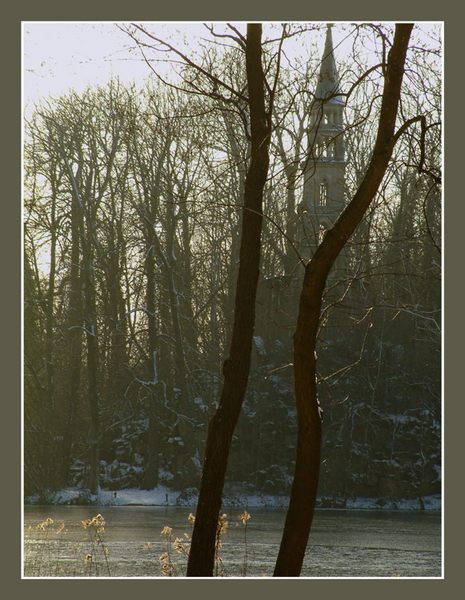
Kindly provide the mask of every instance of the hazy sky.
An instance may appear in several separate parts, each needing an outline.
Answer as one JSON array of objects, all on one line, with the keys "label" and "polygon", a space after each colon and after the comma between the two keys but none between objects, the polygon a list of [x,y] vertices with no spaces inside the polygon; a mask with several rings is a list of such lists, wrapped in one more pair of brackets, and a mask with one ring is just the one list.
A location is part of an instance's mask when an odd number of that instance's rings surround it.
[{"label": "hazy sky", "polygon": [[[72,88],[81,91],[89,84],[103,84],[116,74],[124,82],[134,81],[141,82],[151,74],[139,51],[129,50],[136,44],[112,22],[53,23],[27,22],[23,24],[23,84],[24,101],[27,108],[41,97],[49,95],[55,96],[66,92]],[[151,23],[146,25],[151,32],[155,31],[164,39],[175,40],[177,47],[184,45],[191,50],[196,40],[209,35],[202,23]],[[333,33],[335,43],[345,35],[335,26]],[[288,50],[293,43],[298,44],[299,40],[287,42]],[[245,23],[240,23],[237,28],[245,30]],[[221,28],[221,24],[214,27]]]},{"label": "hazy sky", "polygon": [[[140,52],[134,50],[134,42],[112,22],[54,22],[50,23],[38,22],[24,22],[23,27],[23,97],[27,112],[39,98],[50,95],[55,96],[65,93],[72,88],[80,92],[89,84],[105,84],[112,76],[117,76],[124,82],[134,81],[141,84],[151,71],[141,57]],[[151,23],[146,26],[151,31],[155,31],[164,39],[175,41],[176,46],[194,51],[200,36],[210,37],[202,23]],[[333,33],[336,59],[344,54],[344,40],[351,28],[347,25],[339,25],[334,26]],[[302,45],[302,40],[298,36],[286,42],[288,52],[293,52],[292,44]],[[323,44],[322,35],[307,34],[317,41],[321,49]],[[245,31],[245,23],[240,23],[237,27]],[[426,31],[431,27],[423,23],[422,28]],[[221,24],[214,27],[221,28]]]},{"label": "hazy sky", "polygon": [[123,81],[140,80],[147,75],[147,67],[135,54],[131,56],[128,50],[128,37],[112,23],[23,23],[23,98],[26,106],[43,96],[61,94],[72,88],[80,91],[90,83],[103,84],[114,75],[118,75]]}]

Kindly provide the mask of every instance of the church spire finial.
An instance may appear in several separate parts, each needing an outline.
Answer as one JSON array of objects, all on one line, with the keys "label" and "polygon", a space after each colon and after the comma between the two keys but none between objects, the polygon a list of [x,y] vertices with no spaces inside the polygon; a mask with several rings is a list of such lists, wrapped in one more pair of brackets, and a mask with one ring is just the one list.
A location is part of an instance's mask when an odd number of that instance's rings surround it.
[{"label": "church spire finial", "polygon": [[333,101],[339,103],[343,100],[338,96],[334,96],[339,90],[339,80],[334,55],[332,32],[333,23],[328,23],[327,25],[324,51],[322,57],[318,82],[315,94],[316,99],[322,100],[330,98],[329,102]]}]

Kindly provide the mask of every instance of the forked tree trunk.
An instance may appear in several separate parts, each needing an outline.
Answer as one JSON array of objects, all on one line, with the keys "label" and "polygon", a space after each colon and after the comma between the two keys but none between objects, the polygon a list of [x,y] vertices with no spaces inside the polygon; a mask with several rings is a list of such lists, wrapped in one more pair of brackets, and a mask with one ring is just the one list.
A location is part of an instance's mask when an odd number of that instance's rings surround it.
[{"label": "forked tree trunk", "polygon": [[264,76],[261,58],[261,24],[247,24],[246,67],[251,125],[252,147],[250,164],[245,183],[239,270],[236,288],[234,320],[229,355],[223,366],[224,384],[218,408],[209,425],[201,485],[186,576],[213,576],[215,540],[225,475],[232,436],[237,422],[246,389],[249,373],[255,314],[256,291],[259,273],[263,191],[268,171],[269,155],[270,121],[265,107]]},{"label": "forked tree trunk", "polygon": [[328,274],[339,254],[365,214],[377,191],[387,168],[396,139],[395,125],[408,43],[413,25],[408,24],[397,24],[393,45],[389,53],[377,136],[372,156],[365,176],[352,200],[343,212],[332,229],[328,231],[306,268],[300,300],[294,343],[294,367],[295,387],[298,421],[298,438],[295,470],[291,496],[274,576],[296,576],[300,575],[313,517],[319,476],[321,437],[321,424],[317,399],[315,363],[315,350],[323,293]]}]

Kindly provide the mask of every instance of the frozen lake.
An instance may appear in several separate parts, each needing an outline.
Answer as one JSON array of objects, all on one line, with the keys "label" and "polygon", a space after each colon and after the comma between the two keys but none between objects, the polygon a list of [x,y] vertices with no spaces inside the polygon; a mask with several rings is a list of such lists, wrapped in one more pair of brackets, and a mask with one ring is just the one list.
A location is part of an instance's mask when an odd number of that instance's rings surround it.
[{"label": "frozen lake", "polygon": [[[164,526],[173,527],[173,538],[191,534],[188,508],[143,506],[105,507],[84,506],[26,506],[24,513],[25,548],[24,553],[24,576],[55,577],[98,576],[125,577],[161,577],[160,555],[168,550],[167,539],[160,534]],[[441,577],[441,518],[439,512],[317,510],[302,574],[305,577]],[[286,512],[282,510],[250,508],[251,517],[247,531],[247,557],[246,576],[251,577],[272,576]],[[241,510],[228,510],[229,529],[223,539],[221,555],[225,577],[241,576],[244,568],[244,526],[237,520]],[[109,551],[105,559],[101,543],[92,542],[90,531],[83,528],[80,522],[100,513],[105,517],[106,525],[102,534],[104,547]],[[170,546],[170,554],[177,567],[177,575],[184,576],[186,560]],[[42,532],[35,526],[49,517],[55,521]],[[58,532],[63,521],[65,530]]]}]

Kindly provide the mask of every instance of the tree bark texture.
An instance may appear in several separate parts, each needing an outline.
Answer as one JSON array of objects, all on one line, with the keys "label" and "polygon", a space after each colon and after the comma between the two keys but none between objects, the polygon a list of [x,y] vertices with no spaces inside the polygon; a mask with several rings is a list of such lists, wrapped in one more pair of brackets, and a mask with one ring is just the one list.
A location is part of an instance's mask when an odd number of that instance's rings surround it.
[{"label": "tree bark texture", "polygon": [[407,50],[412,28],[411,24],[398,24],[386,67],[384,88],[376,141],[367,171],[355,195],[338,219],[333,228],[328,231],[306,268],[300,299],[296,330],[294,336],[294,371],[298,426],[298,434],[296,462],[290,501],[281,543],[273,576],[295,577],[300,575],[313,518],[319,477],[321,438],[321,422],[317,398],[315,349],[322,302],[322,297],[327,277],[337,257],[362,219],[379,188],[390,159],[396,139],[395,126]]},{"label": "tree bark texture", "polygon": [[259,270],[262,221],[262,206],[263,192],[268,172],[269,156],[270,120],[265,107],[264,76],[261,58],[261,24],[247,24],[246,65],[252,140],[251,158],[245,183],[239,270],[236,289],[234,317],[229,356],[223,366],[224,383],[218,408],[209,425],[201,485],[186,576],[213,576],[216,531],[231,440],[240,412],[248,381],[255,316],[255,304]]}]

